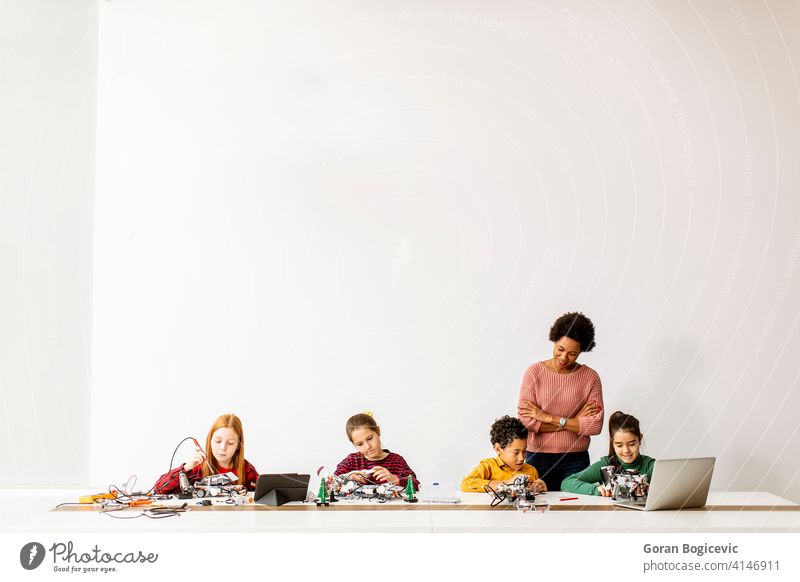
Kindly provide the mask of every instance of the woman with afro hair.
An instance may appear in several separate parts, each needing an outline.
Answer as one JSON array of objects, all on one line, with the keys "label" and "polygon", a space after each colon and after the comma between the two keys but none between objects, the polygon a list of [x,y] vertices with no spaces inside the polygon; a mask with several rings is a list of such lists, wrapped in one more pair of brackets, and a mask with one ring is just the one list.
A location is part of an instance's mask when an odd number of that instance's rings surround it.
[{"label": "woman with afro hair", "polygon": [[519,418],[528,430],[526,463],[537,468],[549,491],[558,490],[563,479],[588,467],[590,435],[598,435],[603,429],[603,402],[601,381],[596,371],[577,362],[579,355],[595,348],[595,331],[591,320],[580,312],[570,312],[559,317],[550,329],[549,340],[554,343],[552,356],[529,366],[525,372],[519,394],[518,409]]}]

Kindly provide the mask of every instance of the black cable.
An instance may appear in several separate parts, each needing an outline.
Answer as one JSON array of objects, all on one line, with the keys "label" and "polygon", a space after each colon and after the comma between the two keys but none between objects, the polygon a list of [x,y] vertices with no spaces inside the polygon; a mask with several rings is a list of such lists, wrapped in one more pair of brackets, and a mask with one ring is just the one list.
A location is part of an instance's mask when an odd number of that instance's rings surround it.
[{"label": "black cable", "polygon": [[[188,440],[194,440],[194,437],[186,437],[181,440],[175,448],[172,454],[168,469],[167,474],[172,471],[173,467],[174,458],[182,444]],[[159,478],[145,495],[150,495],[159,483],[160,479]]]},{"label": "black cable", "polygon": [[177,516],[180,516],[180,513],[188,511],[186,502],[181,507],[173,507],[153,508],[143,512],[146,517],[153,519],[160,519]]},{"label": "black cable", "polygon": [[185,503],[179,507],[164,507],[147,509],[140,512],[139,514],[126,516],[117,516],[113,514],[126,508],[124,506],[114,509],[101,511],[102,513],[107,515],[112,518],[125,520],[130,519],[136,519],[144,516],[151,519],[161,519],[171,517],[178,516],[182,513],[187,511],[187,504]]},{"label": "black cable", "polygon": [[[116,499],[123,502],[127,501],[131,501],[135,498],[151,498],[154,490],[160,479],[156,481],[148,491],[137,495],[127,492],[127,487],[133,478],[135,484],[137,479],[136,475],[132,475],[125,483],[125,489],[121,488],[115,484],[110,484],[108,488],[108,493],[116,493]],[[167,473],[171,472],[174,458],[182,444],[188,440],[194,440],[194,437],[184,437],[175,448],[172,454],[169,467]],[[66,505],[87,505],[83,503],[63,503],[55,506],[54,510]],[[131,517],[118,519],[133,519]],[[208,467],[212,468],[210,462]],[[134,517],[140,517],[140,515]]]},{"label": "black cable", "polygon": [[174,458],[177,452],[177,451],[184,442],[188,440],[194,440],[194,437],[185,437],[184,439],[180,441],[174,450],[170,461],[169,468],[167,472],[168,473],[173,469],[172,465],[174,461]]},{"label": "black cable", "polygon": [[118,511],[120,511],[124,508],[118,508],[120,509],[108,510],[102,511],[101,513],[115,519],[121,519],[125,520],[130,519],[135,519],[143,516],[145,512],[143,511],[136,515],[129,516],[125,517],[112,515]]},{"label": "black cable", "polygon": [[490,494],[494,497],[490,505],[492,508],[503,502],[507,498],[504,491],[502,495],[487,483],[484,487],[485,492]]},{"label": "black cable", "polygon": [[347,474],[349,480],[356,481],[354,482],[359,483],[351,477],[357,475],[366,482],[359,485],[371,484],[376,484],[374,485],[381,484],[374,480],[369,476],[365,474],[360,470],[356,470]]},{"label": "black cable", "polygon": [[134,486],[138,479],[136,475],[131,475],[125,483],[125,486],[121,488],[118,485],[114,484],[109,485],[109,493],[114,492],[110,489],[113,487],[124,495],[130,496],[134,494],[127,491],[132,480]]}]

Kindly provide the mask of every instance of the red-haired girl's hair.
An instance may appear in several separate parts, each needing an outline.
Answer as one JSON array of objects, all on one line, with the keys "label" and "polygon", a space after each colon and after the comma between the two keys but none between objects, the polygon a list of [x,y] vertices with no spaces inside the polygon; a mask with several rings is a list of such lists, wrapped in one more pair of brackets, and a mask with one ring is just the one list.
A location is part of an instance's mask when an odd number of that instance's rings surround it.
[{"label": "red-haired girl's hair", "polygon": [[[247,486],[244,482],[245,478],[244,435],[241,421],[236,415],[232,414],[223,414],[216,419],[209,430],[206,441],[206,454],[208,458],[214,465],[218,472],[219,468],[216,466],[216,462],[212,452],[211,443],[214,432],[220,428],[228,428],[234,431],[238,435],[239,441],[239,445],[232,459],[233,463],[233,467],[239,479],[237,483]],[[213,474],[209,468],[209,463],[203,463],[203,477]]]}]

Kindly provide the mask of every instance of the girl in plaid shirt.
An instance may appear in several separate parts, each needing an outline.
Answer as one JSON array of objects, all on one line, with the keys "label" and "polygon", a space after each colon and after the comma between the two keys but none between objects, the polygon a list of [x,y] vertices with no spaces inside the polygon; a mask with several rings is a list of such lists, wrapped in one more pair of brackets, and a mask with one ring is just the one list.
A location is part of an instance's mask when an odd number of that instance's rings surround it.
[{"label": "girl in plaid shirt", "polygon": [[177,492],[180,488],[179,475],[182,469],[191,484],[207,476],[219,473],[233,472],[239,479],[237,484],[247,489],[254,489],[258,474],[255,467],[244,458],[244,435],[241,421],[235,414],[224,414],[215,420],[207,434],[205,452],[196,447],[193,453],[183,464],[160,477],[152,489],[155,494],[165,494]]},{"label": "girl in plaid shirt", "polygon": [[[391,452],[387,449],[383,449],[380,438],[380,428],[370,413],[361,413],[353,416],[346,422],[346,434],[358,451],[349,455],[338,464],[334,474],[340,475],[356,471],[362,471],[373,469],[373,473],[368,477],[371,482],[388,483],[395,485],[406,485],[409,475],[412,479],[415,489],[419,491],[419,482],[414,473],[401,455]],[[353,474],[353,479],[358,482],[367,483],[367,477],[359,474]]]}]

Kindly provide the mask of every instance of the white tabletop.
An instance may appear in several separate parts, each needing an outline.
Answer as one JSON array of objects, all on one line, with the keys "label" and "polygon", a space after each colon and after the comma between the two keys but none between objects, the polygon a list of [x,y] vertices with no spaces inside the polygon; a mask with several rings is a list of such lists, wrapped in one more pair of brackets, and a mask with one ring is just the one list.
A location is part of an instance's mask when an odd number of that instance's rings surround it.
[{"label": "white tabletop", "polygon": [[[413,506],[398,500],[383,505],[367,502],[339,504],[332,508],[293,505],[276,511],[242,507],[213,510],[196,508],[177,517],[155,520],[144,517],[133,519],[116,519],[95,511],[52,511],[58,503],[75,502],[87,490],[0,490],[0,532],[126,532],[288,532],[515,532],[519,531],[560,532],[800,532],[800,506],[768,492],[710,492],[706,509],[695,510],[645,512],[611,507],[607,498],[552,492],[538,498],[547,500],[552,509],[544,513],[489,508],[489,495],[461,493],[462,504],[448,506],[419,503]],[[114,514],[121,517],[134,516],[137,512],[127,510]],[[565,497],[579,497],[571,501],[558,501]]]}]

